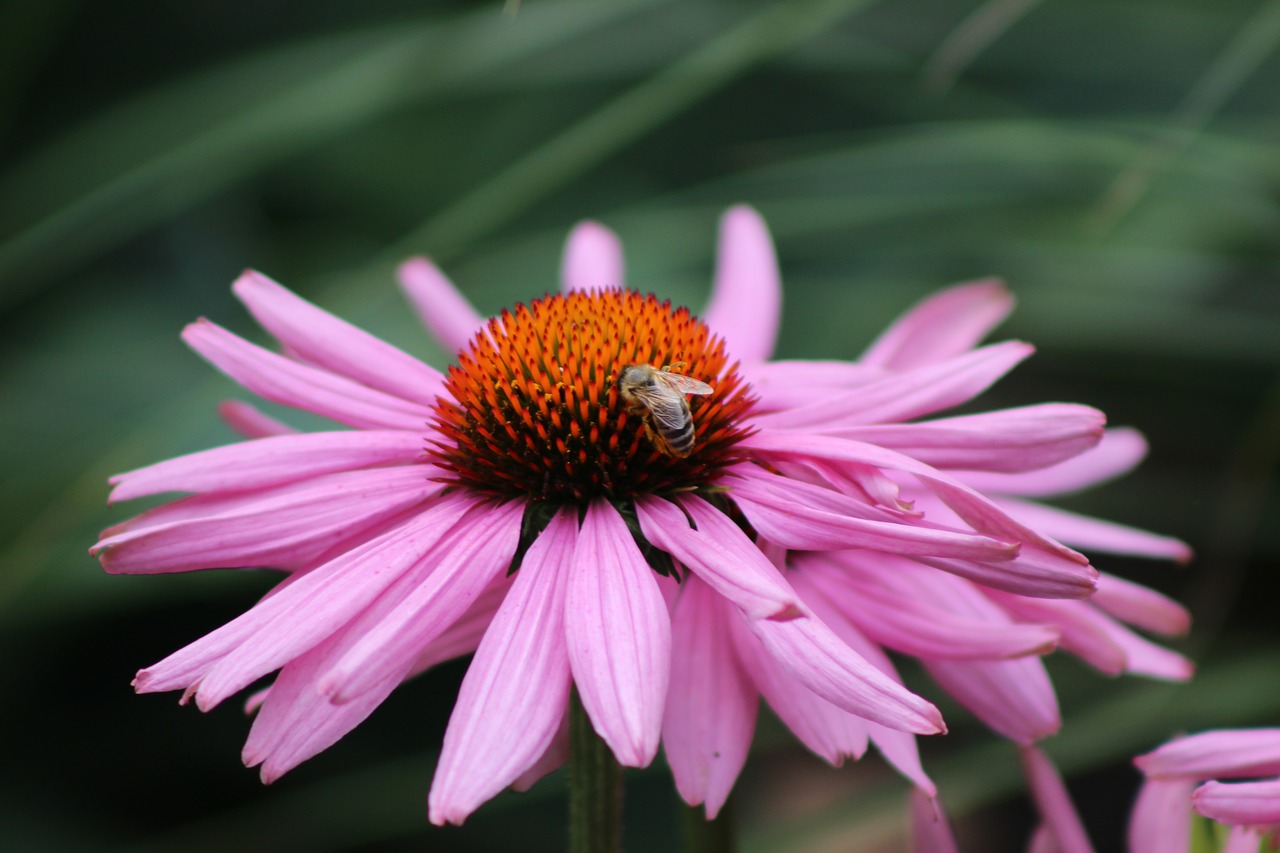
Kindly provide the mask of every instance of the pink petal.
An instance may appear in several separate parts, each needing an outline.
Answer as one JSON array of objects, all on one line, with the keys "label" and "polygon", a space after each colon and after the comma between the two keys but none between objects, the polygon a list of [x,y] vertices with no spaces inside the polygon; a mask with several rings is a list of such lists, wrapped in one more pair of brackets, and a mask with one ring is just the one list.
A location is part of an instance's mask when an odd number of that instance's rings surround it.
[{"label": "pink petal", "polygon": [[228,500],[195,498],[139,516],[138,522],[100,540],[91,550],[109,573],[145,574],[227,567],[290,565],[318,558],[348,537],[351,530],[369,526],[400,513],[440,491],[440,484],[429,481],[419,466],[333,473],[268,491],[233,496]]},{"label": "pink petal", "polygon": [[979,532],[1008,539],[1021,543],[1024,558],[1029,550],[1039,551],[1036,561],[1047,566],[1058,565],[1063,572],[1084,572],[1091,586],[1096,574],[1085,557],[1022,524],[1001,509],[997,504],[961,482],[908,456],[869,444],[816,435],[781,434],[762,431],[743,440],[738,446],[766,459],[811,458],[839,463],[852,462],[910,474],[915,477],[962,519]]},{"label": "pink petal", "polygon": [[596,222],[586,221],[575,226],[571,232],[565,247],[561,265],[562,288],[565,293],[594,289],[618,289],[625,286],[624,262],[621,242],[611,230]]},{"label": "pink petal", "polygon": [[1103,614],[1082,601],[1059,601],[1034,599],[992,591],[991,597],[1017,618],[1022,620],[1056,626],[1061,633],[1061,647],[1079,657],[1105,674],[1117,675],[1127,670],[1129,662],[1124,649],[1113,638],[1111,629],[1116,626]]},{"label": "pink petal", "polygon": [[513,782],[550,748],[568,706],[571,680],[564,628],[565,596],[577,532],[576,510],[559,510],[529,549],[506,598],[489,627],[464,678],[444,738],[443,748],[429,798],[430,820],[436,824],[460,823],[478,807]]},{"label": "pink petal", "polygon": [[991,345],[945,361],[890,375],[854,389],[790,409],[762,414],[753,419],[761,426],[774,430],[788,429],[817,430],[840,428],[858,424],[896,423],[924,416],[965,403],[982,393],[1033,352],[1031,345],[1015,341]]},{"label": "pink petal", "polygon": [[1189,562],[1192,555],[1191,549],[1180,540],[1112,522],[1081,515],[1053,507],[1003,496],[998,503],[1010,516],[1051,536],[1085,550],[1144,557],[1171,559],[1183,563]]},{"label": "pink petal", "polygon": [[246,613],[138,674],[134,687],[140,692],[157,692],[199,685],[200,707],[207,708],[318,644],[343,626],[407,574],[411,576],[438,539],[477,501],[465,495],[449,495],[393,530],[375,538],[309,572],[294,575]]},{"label": "pink petal", "polygon": [[963,662],[936,660],[923,660],[925,667],[937,682],[992,730],[1016,743],[1025,745],[1057,732],[1061,725],[1057,702],[1048,674],[1039,658],[1021,658],[1014,660],[987,662]]},{"label": "pink petal", "polygon": [[[406,677],[412,665],[399,667],[348,702],[333,703],[323,690],[326,676],[370,631],[375,630],[409,593],[417,589],[432,573],[440,553],[433,549],[413,570],[404,573],[387,589],[328,639],[285,666],[273,686],[254,726],[244,752],[244,761],[250,766],[261,763],[263,780],[270,782],[301,762],[328,747],[365,718]],[[470,506],[477,504],[474,496],[459,494],[458,498]],[[443,544],[446,550],[457,542],[457,536]],[[489,509],[481,507],[475,511],[488,514]],[[489,590],[503,583],[499,581],[490,585]],[[465,521],[452,527],[466,527]]]},{"label": "pink petal", "polygon": [[932,734],[946,731],[941,716],[934,706],[907,690],[851,649],[824,623],[814,616],[785,622],[758,620],[748,622],[748,627],[768,651],[798,682],[837,707],[870,721],[895,729],[923,734]]},{"label": "pink petal", "polygon": [[766,225],[758,213],[749,206],[739,205],[728,210],[722,217],[713,293],[704,315],[704,320],[713,332],[723,338],[731,358],[748,363],[765,361],[772,354],[780,322],[782,291],[774,247]]},{"label": "pink petal", "polygon": [[1131,814],[1128,830],[1129,853],[1188,853],[1191,849],[1191,828],[1192,822],[1191,793],[1195,783],[1189,780],[1173,779],[1149,779],[1143,783]]},{"label": "pink petal", "polygon": [[1095,486],[1128,473],[1145,457],[1148,447],[1142,434],[1130,428],[1107,429],[1098,445],[1074,458],[1045,469],[1032,472],[1009,474],[989,472],[966,472],[962,478],[980,491],[1037,497],[1066,494]]},{"label": "pink petal", "polygon": [[901,370],[938,362],[970,350],[1011,312],[1013,305],[1013,298],[999,279],[987,279],[954,286],[927,297],[896,320],[867,350],[859,360],[859,364]]},{"label": "pink petal", "polygon": [[[1263,842],[1269,837],[1275,838],[1276,828],[1274,824],[1264,829],[1251,826],[1231,826],[1227,834],[1227,838],[1221,849],[1220,853],[1256,853],[1264,849]],[[1274,850],[1276,846],[1274,841],[1270,845]]]},{"label": "pink petal", "polygon": [[561,717],[560,725],[549,747],[533,764],[512,783],[512,789],[518,792],[526,792],[540,779],[563,766],[568,761],[570,750],[570,734],[569,717],[567,713]]},{"label": "pink petal", "polygon": [[403,291],[425,327],[446,352],[454,353],[463,350],[485,325],[485,321],[442,272],[428,258],[416,257],[403,262],[397,270],[397,277]]},{"label": "pink petal", "polygon": [[1194,675],[1195,665],[1184,656],[1150,641],[1107,618],[1105,622],[1113,641],[1123,649],[1126,657],[1126,672],[1171,681],[1186,681]]},{"label": "pink petal", "polygon": [[273,684],[255,718],[241,758],[248,767],[262,765],[260,773],[263,783],[270,784],[291,769],[332,745],[371,714],[399,683],[399,679],[388,679],[349,704],[333,705],[316,689],[316,682],[338,653],[349,644],[351,631],[332,636],[318,646],[285,666]]},{"label": "pink petal", "polygon": [[897,450],[933,467],[1011,472],[1039,469],[1073,457],[1098,443],[1102,435],[1105,416],[1096,409],[1079,405],[1054,403],[906,424],[865,425],[834,430],[832,434]]},{"label": "pink petal", "polygon": [[439,635],[415,661],[409,673],[409,678],[422,673],[441,663],[473,653],[478,646],[494,616],[510,589],[515,576],[498,578],[483,592],[476,599],[463,615]]},{"label": "pink petal", "polygon": [[[825,554],[798,554],[793,557],[795,567],[808,576],[809,582],[821,588],[837,608],[873,640],[893,649],[918,657],[964,660],[993,660],[1048,653],[1057,644],[1058,632],[1047,625],[1024,625],[965,616],[923,600],[917,595],[841,573],[838,567],[825,563]],[[933,577],[934,582],[946,582],[945,578]],[[875,555],[867,555],[868,561],[874,561]]]},{"label": "pink petal", "polygon": [[1082,599],[1090,597],[1095,592],[1096,572],[1091,566],[1070,563],[1054,558],[1045,559],[1044,553],[1028,549],[1013,560],[996,562],[921,556],[914,558],[920,563],[980,585],[1029,597],[1052,599]]},{"label": "pink petal", "polygon": [[1091,602],[1115,618],[1145,630],[1168,636],[1179,636],[1186,633],[1190,626],[1190,614],[1182,605],[1151,589],[1107,573],[1100,573],[1097,592]]},{"label": "pink petal", "polygon": [[[727,517],[698,496],[690,495],[682,499],[682,505],[689,514],[688,519],[678,506],[660,498],[648,497],[636,501],[637,516],[646,539],[675,558],[752,618],[788,619],[801,615],[802,608],[794,592],[755,544]],[[696,529],[690,527],[690,518],[697,525]]]},{"label": "pink petal", "polygon": [[481,593],[509,566],[517,545],[523,506],[518,500],[482,507],[457,524],[449,536],[438,544],[433,552],[434,568],[422,581],[403,595],[386,614],[380,617],[321,680],[320,689],[338,703],[349,701],[388,678],[403,678],[434,639],[461,617]]},{"label": "pink petal", "polygon": [[908,799],[910,818],[911,853],[959,853],[959,849],[951,830],[949,823],[937,800],[917,788],[913,788]]},{"label": "pink petal", "polygon": [[1035,747],[1025,746],[1020,750],[1023,767],[1039,812],[1060,853],[1092,853],[1093,849],[1074,806],[1058,772],[1045,754]]},{"label": "pink petal", "polygon": [[293,361],[252,344],[209,321],[201,319],[185,328],[182,337],[190,346],[222,372],[259,396],[280,404],[309,411],[356,428],[372,429],[425,430],[433,411],[424,405],[406,401],[326,371]]},{"label": "pink petal", "polygon": [[1157,778],[1169,777],[1201,779],[1216,777],[1243,777],[1269,775],[1280,773],[1280,728],[1258,728],[1254,729],[1212,730],[1175,739],[1155,750],[1137,758],[1133,761],[1148,777]]},{"label": "pink petal", "polygon": [[418,461],[423,457],[424,441],[420,433],[395,431],[353,431],[312,433],[277,436],[248,441],[198,452],[111,477],[110,482],[115,485],[110,498],[112,502],[166,492],[203,492],[260,489],[332,472]]},{"label": "pink petal", "polygon": [[265,414],[251,404],[236,400],[227,400],[217,405],[217,413],[231,429],[243,437],[251,439],[292,434],[296,434],[298,430],[280,421]]},{"label": "pink petal", "polygon": [[585,709],[597,733],[606,741],[622,766],[645,767],[651,762],[659,746],[662,716],[670,669],[671,629],[667,608],[655,579],[618,512],[606,502],[594,501],[589,507],[581,529],[570,579],[566,609],[566,632],[573,677]]},{"label": "pink petal", "polygon": [[759,639],[746,630],[740,620],[732,626],[737,655],[755,688],[764,698],[778,719],[810,750],[834,766],[841,766],[846,757],[860,759],[868,747],[868,721],[840,708],[798,683],[796,678],[763,647]]},{"label": "pink petal", "polygon": [[[812,605],[817,616],[825,622],[844,643],[895,682],[901,683],[901,679],[885,652],[861,633],[855,625],[837,606],[837,599],[828,596],[824,588],[816,583],[812,573],[799,572],[796,577],[805,600]],[[919,789],[931,796],[936,796],[936,786],[923,770],[914,735],[869,721],[866,724],[867,733],[884,758]]]},{"label": "pink petal", "polygon": [[707,820],[716,818],[745,762],[754,731],[758,704],[757,694],[738,661],[731,640],[731,615],[726,609],[726,602],[696,575],[685,577],[672,616],[672,638],[673,654],[663,722],[663,747],[681,798],[691,806],[703,804]]},{"label": "pink petal", "polygon": [[1043,824],[1039,824],[1034,829],[1026,849],[1027,853],[1061,853],[1048,827]]},{"label": "pink petal", "polygon": [[274,336],[295,356],[307,362],[398,398],[430,407],[443,387],[443,377],[440,372],[395,347],[315,306],[262,274],[248,270],[234,283],[233,290],[261,325]]},{"label": "pink petal", "polygon": [[[250,734],[243,755],[247,767],[262,764],[262,781],[270,783],[297,765],[327,748],[364,720],[401,681],[392,677],[349,703],[333,704],[319,691],[317,683],[321,675],[363,634],[369,620],[363,615],[350,625],[301,657],[286,665],[270,689],[262,691],[264,700],[275,690],[277,695],[269,707],[264,707]],[[500,582],[489,589],[505,589],[509,585]]]},{"label": "pink petal", "polygon": [[1259,825],[1280,824],[1280,779],[1254,782],[1226,783],[1210,781],[1199,787],[1192,795],[1192,803],[1196,812],[1213,820],[1234,825]]},{"label": "pink petal", "polygon": [[744,366],[744,371],[749,377],[752,390],[760,399],[753,411],[762,413],[794,408],[865,385],[884,377],[884,371],[845,361],[796,360],[776,360]]},{"label": "pink petal", "polygon": [[[867,516],[892,517],[877,508],[856,502],[830,490],[756,470],[749,466],[738,466],[733,472],[738,476],[724,480],[734,501],[759,533],[779,545],[800,550],[825,550],[865,548],[908,554],[951,555],[989,560],[1012,559],[1018,550],[1014,543],[986,536],[890,520],[868,520]],[[762,437],[758,435],[746,440],[754,442]]]}]

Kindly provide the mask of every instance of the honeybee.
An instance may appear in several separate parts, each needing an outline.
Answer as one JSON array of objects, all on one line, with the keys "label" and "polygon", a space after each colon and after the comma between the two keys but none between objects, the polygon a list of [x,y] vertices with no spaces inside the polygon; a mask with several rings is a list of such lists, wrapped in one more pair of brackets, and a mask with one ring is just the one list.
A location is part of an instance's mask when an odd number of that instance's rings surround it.
[{"label": "honeybee", "polygon": [[631,364],[622,369],[617,380],[619,392],[631,412],[641,416],[649,439],[659,451],[666,455],[678,458],[687,457],[692,451],[695,439],[695,430],[690,409],[684,395],[706,395],[714,392],[711,386],[694,378],[672,371],[670,366],[658,369],[646,364]]}]

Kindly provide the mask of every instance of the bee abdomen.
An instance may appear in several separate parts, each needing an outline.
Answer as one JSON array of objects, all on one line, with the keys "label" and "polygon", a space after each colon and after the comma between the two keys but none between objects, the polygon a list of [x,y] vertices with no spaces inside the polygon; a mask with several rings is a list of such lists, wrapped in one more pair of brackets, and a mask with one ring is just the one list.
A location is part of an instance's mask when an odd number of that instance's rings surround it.
[{"label": "bee abdomen", "polygon": [[695,430],[691,420],[679,429],[665,432],[663,437],[671,451],[671,455],[679,457],[686,457],[691,453],[695,442]]}]

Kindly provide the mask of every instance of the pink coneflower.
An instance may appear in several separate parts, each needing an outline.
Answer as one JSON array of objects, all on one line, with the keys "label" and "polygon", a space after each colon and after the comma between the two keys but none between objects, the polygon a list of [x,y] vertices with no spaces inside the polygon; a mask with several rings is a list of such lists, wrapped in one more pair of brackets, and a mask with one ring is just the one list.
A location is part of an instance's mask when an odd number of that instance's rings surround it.
[{"label": "pink coneflower", "polygon": [[[1178,738],[1134,760],[1146,777],[1132,814],[1129,835],[1132,853],[1183,853],[1192,849],[1192,811],[1231,827],[1224,851],[1257,851],[1268,835],[1274,848],[1280,838],[1280,729],[1244,729],[1210,731]],[[1250,780],[1222,782],[1217,779]]]},{"label": "pink coneflower", "polygon": [[[1137,433],[1106,430],[1096,409],[1060,403],[920,421],[975,397],[1032,352],[1019,341],[976,347],[1012,305],[1003,287],[990,281],[953,288],[919,305],[890,328],[859,362],[770,362],[782,298],[771,241],[756,212],[736,207],[723,220],[714,294],[704,317],[625,288],[620,244],[599,224],[579,225],[565,249],[562,293],[537,298],[485,322],[428,260],[414,259],[401,267],[401,283],[430,330],[459,356],[445,375],[305,301],[256,272],[243,275],[234,291],[284,349],[274,355],[203,319],[184,331],[186,342],[230,377],[266,400],[322,415],[349,429],[302,434],[244,404],[228,404],[223,416],[250,439],[113,477],[112,501],[172,491],[191,494],[107,530],[93,550],[109,572],[140,573],[265,566],[288,572],[283,581],[249,612],[137,675],[139,692],[179,690],[206,710],[278,669],[276,680],[249,702],[257,713],[243,756],[268,782],[324,749],[364,719],[400,682],[444,660],[475,651],[450,721],[429,803],[433,823],[459,822],[506,786],[525,787],[565,760],[567,707],[575,689],[594,729],[623,766],[646,766],[662,744],[684,801],[718,813],[746,759],[761,695],[802,742],[834,765],[875,745],[928,798],[936,792],[919,764],[913,736],[945,730],[935,706],[903,687],[884,648],[917,656],[940,683],[995,730],[1025,745],[1058,729],[1056,701],[1038,656],[1061,644],[1105,671],[1184,677],[1187,662],[1130,632],[1119,620],[1162,633],[1183,630],[1186,613],[1154,592],[1099,574],[1063,540],[1101,549],[1185,558],[1181,542],[1056,511],[1028,499],[1109,479],[1136,463],[1144,451]],[[687,456],[664,449],[655,412],[622,399],[617,377],[630,364],[666,368],[712,389],[683,399],[695,437]]]}]

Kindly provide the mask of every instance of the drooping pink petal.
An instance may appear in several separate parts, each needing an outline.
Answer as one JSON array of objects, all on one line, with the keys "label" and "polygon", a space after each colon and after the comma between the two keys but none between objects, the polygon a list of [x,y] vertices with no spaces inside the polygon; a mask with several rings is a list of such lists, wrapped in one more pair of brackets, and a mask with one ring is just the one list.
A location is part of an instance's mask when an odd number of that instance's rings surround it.
[{"label": "drooping pink petal", "polygon": [[[1064,571],[1087,569],[1091,584],[1096,575],[1085,557],[1019,522],[1001,509],[996,503],[959,481],[906,455],[870,444],[824,436],[775,433],[763,430],[742,440],[738,447],[762,456],[766,461],[773,458],[809,457],[837,462],[854,462],[906,473],[915,477],[962,519],[978,532],[1022,543],[1023,550],[1032,549],[1043,552],[1043,560],[1061,563]],[[967,555],[978,560],[992,558]]]},{"label": "drooping pink petal", "polygon": [[1036,747],[1023,746],[1020,752],[1023,768],[1039,813],[1054,842],[1059,853],[1092,853],[1093,849],[1076,810],[1058,772],[1046,755]]},{"label": "drooping pink petal", "polygon": [[[1021,624],[969,617],[922,599],[911,591],[868,581],[867,576],[841,572],[825,553],[801,554],[792,557],[795,567],[807,576],[810,583],[822,589],[832,604],[872,639],[893,649],[919,657],[965,660],[994,660],[1049,653],[1057,643],[1059,631],[1047,625]],[[935,583],[946,583],[946,577],[929,579]],[[874,562],[877,555],[867,554],[867,562]],[[885,565],[885,573],[892,574],[892,565]]]},{"label": "drooping pink petal", "polygon": [[[816,613],[847,646],[895,682],[901,684],[901,678],[882,648],[871,642],[839,608],[835,599],[827,595],[827,590],[817,583],[813,573],[799,572],[796,579],[806,601],[811,603]],[[915,738],[913,734],[868,721],[866,727],[868,735],[884,758],[919,789],[931,796],[936,796],[936,786],[923,770]]]},{"label": "drooping pink petal", "polygon": [[986,279],[954,286],[927,297],[907,311],[873,342],[857,362],[862,365],[881,367],[899,371],[938,362],[970,350],[1010,313],[1015,302],[1000,279]]},{"label": "drooping pink petal", "polygon": [[739,624],[734,626],[737,653],[755,688],[763,697],[779,720],[811,751],[832,765],[838,767],[843,765],[845,758],[860,759],[869,744],[868,721],[838,707],[801,685],[762,645],[759,640]]},{"label": "drooping pink petal", "polygon": [[1210,781],[1198,787],[1192,795],[1192,803],[1196,812],[1213,820],[1234,825],[1261,825],[1280,824],[1280,778],[1266,781],[1225,783]]},{"label": "drooping pink petal", "polygon": [[1280,728],[1256,728],[1251,729],[1213,730],[1177,738],[1151,752],[1134,759],[1134,763],[1150,778],[1232,778],[1270,775],[1280,773]]},{"label": "drooping pink petal", "polygon": [[798,682],[837,707],[863,718],[895,729],[923,734],[932,734],[946,731],[941,716],[934,706],[904,688],[842,642],[825,623],[814,616],[783,622],[752,620],[747,625],[764,647]]},{"label": "drooping pink petal", "polygon": [[948,820],[936,798],[931,796],[917,788],[913,788],[909,795],[908,802],[910,818],[911,853],[959,853],[959,849],[951,830]]},{"label": "drooping pink petal", "polygon": [[921,417],[965,403],[983,392],[1034,351],[1028,343],[1008,341],[984,347],[942,362],[891,375],[848,391],[789,409],[761,414],[755,418],[760,426],[773,430],[799,429],[813,431],[848,427],[852,425],[894,423]]},{"label": "drooping pink petal", "polygon": [[1187,853],[1191,848],[1191,828],[1192,818],[1191,795],[1195,782],[1182,779],[1148,779],[1143,784],[1131,813],[1127,836],[1130,853]]},{"label": "drooping pink petal", "polygon": [[671,635],[670,617],[653,575],[617,510],[605,501],[591,502],[581,528],[569,583],[566,611],[566,635],[574,681],[584,707],[594,727],[623,766],[645,767],[653,760],[660,742],[662,714],[670,671]]},{"label": "drooping pink petal", "polygon": [[695,574],[684,578],[672,615],[672,648],[671,672],[663,720],[663,748],[681,798],[691,806],[703,804],[707,820],[714,819],[723,805],[746,760],[756,722],[758,698],[733,649],[728,604]]},{"label": "drooping pink petal", "polygon": [[1065,562],[1051,557],[1046,560],[1044,552],[1027,549],[1012,561],[978,561],[926,556],[915,557],[918,562],[963,579],[988,587],[1030,597],[1050,599],[1086,599],[1094,593],[1096,572],[1091,566]]},{"label": "drooping pink petal", "polygon": [[448,822],[459,824],[480,805],[509,785],[542,756],[552,743],[568,706],[571,681],[564,626],[565,596],[577,532],[576,510],[561,509],[529,548],[509,592],[479,646],[461,686],[444,739],[443,748],[429,797],[430,820],[438,826]]},{"label": "drooping pink petal", "polygon": [[1171,681],[1185,681],[1194,675],[1196,665],[1183,655],[1152,642],[1108,618],[1103,621],[1113,641],[1123,649],[1126,657],[1126,672]]},{"label": "drooping pink petal", "polygon": [[830,434],[891,448],[938,468],[982,470],[1009,472],[1035,470],[1072,458],[1096,444],[1102,436],[1105,415],[1090,407],[1071,404],[1051,403],[908,424],[861,425],[831,430]]},{"label": "drooping pink petal", "polygon": [[1042,823],[1036,826],[1026,848],[1026,853],[1060,853],[1055,839],[1047,826]]},{"label": "drooping pink petal", "polygon": [[998,503],[1010,516],[1029,526],[1042,530],[1048,535],[1081,549],[1116,554],[1174,560],[1184,564],[1190,561],[1192,553],[1188,545],[1178,539],[1028,501],[1001,496]]},{"label": "drooping pink petal", "polygon": [[557,730],[550,745],[534,763],[512,783],[512,790],[519,792],[527,791],[539,780],[563,766],[568,761],[570,750],[570,726],[568,712],[562,716]]},{"label": "drooping pink petal", "polygon": [[772,354],[780,322],[782,293],[776,257],[771,237],[763,220],[752,207],[741,205],[729,209],[722,217],[713,292],[704,317],[707,326],[724,339],[731,358],[747,363],[763,362]]},{"label": "drooping pink petal", "polygon": [[440,372],[393,346],[306,301],[261,273],[249,269],[234,283],[233,290],[261,325],[282,343],[293,355],[307,362],[393,396],[431,407],[443,387],[443,377]]},{"label": "drooping pink petal", "polygon": [[802,609],[794,591],[761,553],[759,549],[730,519],[699,497],[691,495],[682,499],[682,504],[698,528],[694,530],[679,507],[663,499],[650,496],[636,501],[636,510],[642,531],[649,542],[673,556],[752,618],[789,619],[801,615]]},{"label": "drooping pink petal", "polygon": [[1043,497],[1072,493],[1116,478],[1132,470],[1146,455],[1148,446],[1141,433],[1131,428],[1120,427],[1106,430],[1102,439],[1098,445],[1074,458],[1047,468],[1025,473],[966,472],[960,477],[967,483],[983,492],[1034,497]]},{"label": "drooping pink petal", "polygon": [[1118,675],[1128,668],[1128,658],[1122,646],[1113,639],[1108,618],[1086,602],[1034,599],[992,591],[990,596],[1018,619],[1056,626],[1061,633],[1061,648],[1074,654],[1105,674]]},{"label": "drooping pink petal", "polygon": [[[911,554],[950,555],[986,560],[1012,559],[1017,553],[1017,543],[987,536],[892,520],[883,510],[848,499],[836,492],[740,465],[734,472],[738,476],[726,478],[723,482],[754,528],[771,541],[796,550],[824,550],[864,548]],[[886,520],[868,520],[878,515]]]},{"label": "drooping pink petal", "polygon": [[1056,697],[1050,680],[1039,658],[1021,658],[1013,660],[984,662],[965,662],[924,659],[923,665],[942,687],[990,728],[1016,743],[1025,745],[1057,732],[1061,723]]},{"label": "drooping pink petal", "polygon": [[321,680],[320,689],[338,703],[351,700],[389,677],[403,678],[432,641],[464,614],[479,595],[509,566],[517,545],[523,507],[518,500],[483,507],[472,513],[438,544],[433,554],[434,569],[414,588],[406,592],[395,605],[364,634]]},{"label": "drooping pink petal", "polygon": [[457,352],[464,349],[485,324],[485,320],[471,305],[446,276],[426,257],[414,257],[402,263],[397,270],[397,277],[402,290],[428,331],[446,352]]},{"label": "drooping pink petal", "polygon": [[[1276,830],[1274,826],[1263,828],[1252,826],[1234,825],[1229,828],[1226,839],[1219,853],[1256,853],[1260,850],[1264,850],[1263,843],[1270,837],[1274,838]],[[1269,844],[1273,849],[1277,846],[1274,841]]]},{"label": "drooping pink petal", "polygon": [[463,615],[439,635],[415,661],[407,677],[413,677],[439,664],[474,652],[511,586],[514,576],[498,578],[483,592],[476,599]]},{"label": "drooping pink petal", "polygon": [[[424,570],[421,565],[432,547],[478,500],[474,497],[457,494],[442,497],[434,505],[392,530],[370,540],[307,573],[295,575],[245,613],[138,674],[134,687],[140,692],[157,692],[198,686],[201,708],[206,708],[298,656],[346,624],[386,590],[405,577]],[[209,679],[210,672],[221,666],[221,675]]]},{"label": "drooping pink petal", "polygon": [[413,462],[421,459],[424,451],[423,435],[413,431],[364,431],[326,432],[276,436],[237,443],[182,456],[111,477],[109,481],[115,486],[109,498],[112,502],[166,492],[202,492],[260,489],[332,472]]},{"label": "drooping pink petal", "polygon": [[1194,673],[1194,665],[1183,656],[1149,641],[1124,627],[1090,602],[1037,600],[991,591],[990,595],[1009,611],[1022,619],[1038,621],[1056,626],[1062,632],[1062,646],[1105,673],[1115,675],[1124,672],[1169,680],[1185,680]]},{"label": "drooping pink petal", "polygon": [[259,396],[279,404],[309,411],[355,428],[370,429],[423,430],[433,415],[431,409],[424,405],[401,399],[324,370],[294,361],[256,346],[209,321],[202,319],[186,327],[182,335],[184,341],[223,373]]},{"label": "drooping pink petal", "polygon": [[[381,600],[335,635],[285,666],[272,686],[259,694],[264,701],[243,753],[246,766],[262,765],[261,776],[269,784],[294,767],[332,745],[366,718],[403,679],[391,677],[350,702],[334,704],[318,690],[318,680],[387,608],[387,603]],[[476,602],[475,610],[496,589],[505,590],[509,584],[499,581]],[[276,694],[269,707],[265,702],[273,690]],[[425,654],[415,666],[414,672],[420,671]],[[385,598],[395,600],[394,592]]]},{"label": "drooping pink petal", "polygon": [[1094,604],[1112,616],[1142,629],[1166,636],[1179,636],[1186,633],[1190,626],[1190,615],[1186,608],[1169,598],[1151,589],[1107,573],[1100,573],[1097,592],[1092,600]]},{"label": "drooping pink petal", "polygon": [[565,293],[593,289],[617,289],[625,286],[625,277],[622,244],[616,234],[606,227],[594,221],[584,221],[574,227],[567,240],[561,262],[561,277],[562,289]]},{"label": "drooping pink petal", "polygon": [[198,497],[139,516],[139,524],[124,526],[101,540],[91,550],[109,573],[144,574],[197,570],[206,568],[290,565],[318,558],[349,536],[350,532],[391,517],[423,501],[442,490],[440,484],[429,481],[417,466],[334,473],[267,491],[218,500],[218,496]]},{"label": "drooping pink petal", "polygon": [[228,400],[218,404],[217,409],[218,414],[233,431],[245,438],[252,439],[292,434],[296,434],[298,430],[262,412],[251,404],[237,400]]},{"label": "drooping pink petal", "polygon": [[336,634],[285,666],[275,680],[255,718],[242,753],[242,761],[249,767],[261,765],[260,777],[268,785],[293,768],[331,746],[371,714],[401,682],[398,678],[387,679],[352,702],[340,705],[332,703],[315,688],[317,681],[339,651],[349,645],[351,632]]}]

